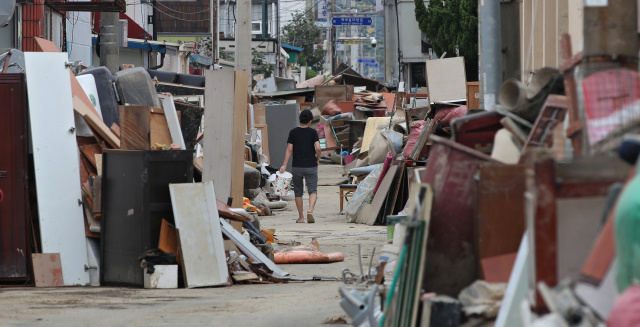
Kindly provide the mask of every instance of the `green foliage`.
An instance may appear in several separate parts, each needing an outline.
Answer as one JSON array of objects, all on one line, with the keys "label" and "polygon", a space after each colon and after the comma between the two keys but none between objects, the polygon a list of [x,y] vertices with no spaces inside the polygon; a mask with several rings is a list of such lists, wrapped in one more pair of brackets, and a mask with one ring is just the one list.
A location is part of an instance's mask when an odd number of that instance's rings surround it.
[{"label": "green foliage", "polygon": [[285,26],[282,29],[283,34],[281,38],[282,43],[302,48],[304,52],[300,53],[298,61],[300,65],[306,65],[316,71],[321,71],[325,61],[325,51],[318,47],[314,50],[314,46],[323,40],[322,35],[323,30],[315,24],[312,12],[306,13],[297,12],[293,17],[291,21]]},{"label": "green foliage", "polygon": [[260,52],[254,52],[252,60],[252,67],[253,67],[252,71],[253,75],[260,74],[264,74],[265,78],[271,77],[271,75],[274,69],[273,65],[270,64],[265,61],[265,55]]},{"label": "green foliage", "polygon": [[317,72],[308,67],[307,66],[306,75],[306,79],[308,79],[316,77],[318,74]]},{"label": "green foliage", "polygon": [[467,76],[467,81],[478,81],[478,63],[478,0],[431,0],[428,9],[422,0],[415,0],[415,14],[420,30],[426,34],[430,39],[435,53],[442,54],[446,52],[448,57],[455,56],[455,46],[459,45],[460,55],[464,56]]}]

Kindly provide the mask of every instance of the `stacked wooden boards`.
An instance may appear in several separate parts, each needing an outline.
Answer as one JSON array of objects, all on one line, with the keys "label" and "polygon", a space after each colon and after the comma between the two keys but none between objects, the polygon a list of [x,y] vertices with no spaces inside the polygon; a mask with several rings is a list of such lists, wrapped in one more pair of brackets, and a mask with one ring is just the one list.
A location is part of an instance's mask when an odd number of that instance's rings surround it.
[{"label": "stacked wooden boards", "polygon": [[[244,134],[246,127],[247,90],[249,77],[248,73],[240,71],[207,70],[206,74],[205,125],[204,138],[203,181],[215,181],[216,189],[216,198],[222,202],[227,203],[229,197],[233,198],[232,207],[238,208],[242,207],[244,186],[244,145],[245,139]],[[232,222],[233,227],[240,230],[242,224],[238,222]]]}]

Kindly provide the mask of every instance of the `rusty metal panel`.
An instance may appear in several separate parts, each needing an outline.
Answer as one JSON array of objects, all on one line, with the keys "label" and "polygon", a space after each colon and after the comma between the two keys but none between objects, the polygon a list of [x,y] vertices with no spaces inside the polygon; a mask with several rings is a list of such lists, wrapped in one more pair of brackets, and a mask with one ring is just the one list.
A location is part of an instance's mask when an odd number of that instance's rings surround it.
[{"label": "rusty metal panel", "polygon": [[27,131],[26,108],[26,90],[23,74],[0,74],[0,106],[0,238],[0,279],[28,279],[30,251],[29,244],[29,226],[27,182]]},{"label": "rusty metal panel", "polygon": [[488,162],[498,163],[497,161],[480,152],[443,138],[431,135],[430,140],[434,142],[430,152],[429,159],[421,182],[433,185],[434,195],[427,247],[427,262],[423,282],[423,286],[426,291],[457,297],[460,291],[478,279],[479,270],[478,237],[476,217],[477,185],[475,177],[479,170],[480,164]]}]

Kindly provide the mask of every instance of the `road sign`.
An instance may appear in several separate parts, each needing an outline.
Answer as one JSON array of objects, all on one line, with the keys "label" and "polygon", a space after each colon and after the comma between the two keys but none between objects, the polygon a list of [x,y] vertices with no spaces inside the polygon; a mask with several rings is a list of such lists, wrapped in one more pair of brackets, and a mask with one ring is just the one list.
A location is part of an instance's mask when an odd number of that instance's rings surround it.
[{"label": "road sign", "polygon": [[365,67],[369,67],[378,68],[379,66],[379,64],[377,63],[365,63],[364,65]]},{"label": "road sign", "polygon": [[346,39],[344,40],[343,41],[344,45],[358,45],[360,44],[360,40],[356,39]]},{"label": "road sign", "polygon": [[360,58],[356,61],[359,63],[371,64],[375,64],[376,62],[377,61],[373,58]]},{"label": "road sign", "polygon": [[372,18],[368,17],[333,17],[332,20],[332,25],[336,26],[355,25],[372,25]]}]

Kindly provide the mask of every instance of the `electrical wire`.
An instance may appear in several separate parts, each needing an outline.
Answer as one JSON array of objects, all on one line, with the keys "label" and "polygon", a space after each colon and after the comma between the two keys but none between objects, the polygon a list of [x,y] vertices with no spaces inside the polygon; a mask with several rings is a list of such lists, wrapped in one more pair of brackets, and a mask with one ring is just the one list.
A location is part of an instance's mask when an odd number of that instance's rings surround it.
[{"label": "electrical wire", "polygon": [[202,13],[207,12],[211,9],[206,9],[202,11],[189,13],[185,12],[181,12],[173,9],[163,4],[161,3],[163,2],[155,2],[158,4],[164,7],[173,12],[174,12],[182,14],[198,14]]}]

